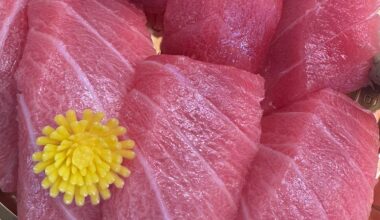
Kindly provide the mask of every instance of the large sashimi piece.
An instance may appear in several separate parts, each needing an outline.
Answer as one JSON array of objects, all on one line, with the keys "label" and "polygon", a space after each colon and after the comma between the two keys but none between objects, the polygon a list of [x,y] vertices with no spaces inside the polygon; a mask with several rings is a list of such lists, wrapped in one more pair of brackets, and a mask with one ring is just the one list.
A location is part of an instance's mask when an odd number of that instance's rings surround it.
[{"label": "large sashimi piece", "polygon": [[122,191],[113,192],[112,198],[103,204],[103,219],[234,219],[239,203],[240,193],[248,167],[258,148],[257,144],[260,136],[260,122],[262,111],[259,103],[263,97],[263,80],[258,76],[238,69],[195,61],[185,57],[164,55],[152,57],[138,65],[136,84],[126,100],[123,113],[125,116],[124,123],[129,129],[130,137],[136,141],[137,157],[132,164],[128,164],[132,172]]},{"label": "large sashimi piece", "polygon": [[375,174],[376,174],[379,133],[375,119],[372,114],[364,111],[355,103],[342,94],[327,89],[316,93],[282,110],[264,117],[262,121],[262,145],[259,152],[252,165],[242,202],[240,219],[368,219],[373,196],[373,189],[376,183]]},{"label": "large sashimi piece", "polygon": [[17,137],[16,104],[16,87],[14,77],[14,72],[21,57],[26,35],[27,27],[26,12],[25,8],[26,0],[1,0],[0,3],[0,107],[0,179],[0,190],[7,192],[16,191],[17,167]]},{"label": "large sashimi piece", "polygon": [[380,41],[379,37],[380,21],[377,14],[380,1],[376,0],[306,0],[302,1],[294,0],[284,1],[283,14],[269,52],[265,75],[267,92],[264,109],[269,110],[281,107],[301,98],[305,95],[323,88],[331,88],[346,93],[354,91],[368,83],[368,71],[371,65],[371,59],[380,49]]},{"label": "large sashimi piece", "polygon": [[196,1],[168,0],[165,16],[164,24],[165,28],[162,49],[163,53],[170,54],[177,54],[186,55],[199,60],[220,64],[233,66],[253,72],[259,70],[265,59],[270,42],[274,33],[281,14],[282,0],[200,0]]},{"label": "large sashimi piece", "polygon": [[154,53],[145,25],[144,15],[140,13],[136,14],[136,10],[133,6],[123,5],[115,1],[89,0],[78,1],[74,0],[55,1],[31,0],[28,6],[29,25],[30,29],[23,57],[16,75],[18,87],[21,92],[19,96],[20,141],[19,152],[18,205],[18,219],[101,219],[100,208],[87,204],[83,207],[67,206],[63,203],[61,196],[53,200],[49,195],[49,190],[42,189],[41,184],[44,175],[34,175],[33,170],[32,154],[41,150],[36,144],[36,137],[41,135],[41,130],[44,126],[53,125],[55,115],[65,113],[68,109],[73,109],[79,112],[86,108],[104,112],[109,117],[118,117],[122,102],[133,77],[135,63]]}]

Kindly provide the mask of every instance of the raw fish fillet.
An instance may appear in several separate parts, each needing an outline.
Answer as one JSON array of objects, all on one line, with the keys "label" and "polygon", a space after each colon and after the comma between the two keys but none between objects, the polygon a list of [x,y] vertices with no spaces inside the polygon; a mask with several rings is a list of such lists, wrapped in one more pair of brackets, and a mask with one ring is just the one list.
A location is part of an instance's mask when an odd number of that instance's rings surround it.
[{"label": "raw fish fillet", "polygon": [[13,192],[16,190],[17,172],[17,137],[16,104],[16,87],[14,77],[14,73],[21,57],[26,35],[27,27],[26,9],[25,11],[26,0],[0,0],[0,107],[0,179],[0,190],[6,192]]},{"label": "raw fish fillet", "polygon": [[259,103],[263,97],[263,81],[261,77],[232,67],[222,66],[195,61],[185,57],[164,55],[152,57],[138,65],[136,82],[125,102],[124,112],[124,123],[129,129],[130,138],[135,139],[137,156],[133,162],[128,164],[132,173],[122,190],[114,191],[112,198],[103,204],[103,219],[213,219],[217,220],[232,219],[236,216],[242,186],[245,181],[248,166],[256,153],[260,134],[260,122],[262,111]]},{"label": "raw fish fillet", "polygon": [[165,16],[164,23],[165,28],[162,49],[163,53],[186,55],[199,60],[220,64],[233,66],[256,73],[263,64],[265,59],[270,42],[274,33],[281,14],[282,0],[203,0],[192,1],[176,0],[168,0]]},{"label": "raw fish fillet", "polygon": [[266,98],[264,106],[265,111],[272,110],[287,105],[309,93],[311,93],[323,88],[331,88],[346,93],[354,91],[368,83],[368,71],[371,65],[371,59],[380,50],[380,40],[379,36],[380,22],[378,14],[380,0],[289,0],[284,2],[283,14],[269,52],[268,62],[264,76],[266,80]]},{"label": "raw fish fillet", "polygon": [[286,108],[263,117],[262,124],[262,136],[260,150],[252,165],[248,179],[248,184],[245,190],[241,205],[240,219],[327,219],[368,219],[373,198],[373,191],[376,181],[375,177],[377,165],[377,157],[379,145],[379,132],[374,116],[368,112],[363,111],[358,105],[343,95],[328,89],[326,89],[311,95],[301,101],[295,103]]},{"label": "raw fish fillet", "polygon": [[105,112],[108,117],[118,117],[122,101],[131,82],[134,72],[134,64],[155,53],[145,26],[145,19],[142,13],[135,14],[136,9],[113,1],[103,0],[30,0],[28,7],[29,26],[30,28],[23,57],[16,75],[17,84],[20,91],[19,100],[20,139],[19,154],[18,202],[18,219],[86,219],[95,220],[101,218],[100,207],[87,204],[81,208],[72,205],[67,207],[63,202],[61,196],[55,199],[51,198],[48,190],[44,190],[40,185],[44,175],[34,175],[33,170],[32,154],[40,150],[35,143],[36,137],[41,135],[41,129],[47,125],[53,125],[54,116],[65,112],[71,108],[79,112],[87,108]]}]

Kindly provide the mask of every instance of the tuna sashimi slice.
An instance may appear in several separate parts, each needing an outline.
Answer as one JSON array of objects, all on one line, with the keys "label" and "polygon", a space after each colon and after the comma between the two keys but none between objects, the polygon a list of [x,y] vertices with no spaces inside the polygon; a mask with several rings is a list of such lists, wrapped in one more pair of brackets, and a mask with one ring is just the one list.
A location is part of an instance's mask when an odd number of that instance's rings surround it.
[{"label": "tuna sashimi slice", "polygon": [[17,135],[16,106],[16,87],[14,77],[15,70],[21,57],[26,35],[27,27],[26,12],[25,8],[26,0],[1,0],[0,3],[0,107],[0,179],[0,190],[6,192],[12,192],[16,190],[17,168]]},{"label": "tuna sashimi slice", "polygon": [[373,191],[376,181],[377,156],[379,145],[379,132],[374,116],[368,112],[363,111],[358,105],[343,95],[331,90],[327,89],[308,96],[304,99],[269,115],[262,118],[262,134],[260,150],[252,165],[241,203],[240,219],[368,219],[373,198]]},{"label": "tuna sashimi slice", "polygon": [[233,219],[237,212],[241,189],[244,182],[248,166],[256,153],[260,134],[260,122],[262,111],[259,103],[263,97],[263,81],[261,77],[232,67],[222,66],[195,61],[185,57],[164,55],[151,57],[137,66],[136,83],[126,99],[123,113],[125,125],[129,128],[130,137],[136,141],[137,158],[130,165],[132,174],[128,179],[122,191],[113,191],[113,197],[103,204],[103,219]]},{"label": "tuna sashimi slice", "polygon": [[274,33],[281,14],[282,0],[214,0],[182,1],[184,0],[168,0],[164,22],[165,27],[162,48],[163,53],[186,55],[204,61],[208,62],[233,66],[256,73],[262,65],[265,59],[270,42]]},{"label": "tuna sashimi slice", "polygon": [[266,97],[264,109],[268,111],[284,106],[298,100],[307,94],[326,88],[331,88],[346,93],[354,91],[368,83],[368,71],[371,65],[371,59],[380,50],[380,41],[378,33],[380,26],[380,20],[377,13],[379,8],[380,0],[350,0],[346,1],[338,0],[289,0],[284,2],[283,14],[273,41],[271,45],[265,72],[266,86]]},{"label": "tuna sashimi slice", "polygon": [[93,207],[88,203],[82,208],[64,205],[61,196],[53,200],[49,195],[49,191],[42,189],[41,184],[44,175],[34,175],[33,170],[32,154],[41,150],[36,144],[36,137],[41,135],[41,130],[44,126],[53,125],[55,115],[65,113],[68,109],[73,109],[79,112],[87,108],[104,112],[109,117],[118,117],[122,102],[133,77],[135,63],[155,53],[145,26],[145,20],[142,12],[136,14],[134,6],[123,5],[115,1],[101,0],[70,0],[58,1],[30,0],[28,7],[29,25],[30,29],[23,57],[16,75],[17,84],[20,91],[19,100],[20,140],[19,150],[18,215],[19,219],[101,219],[100,207]]}]

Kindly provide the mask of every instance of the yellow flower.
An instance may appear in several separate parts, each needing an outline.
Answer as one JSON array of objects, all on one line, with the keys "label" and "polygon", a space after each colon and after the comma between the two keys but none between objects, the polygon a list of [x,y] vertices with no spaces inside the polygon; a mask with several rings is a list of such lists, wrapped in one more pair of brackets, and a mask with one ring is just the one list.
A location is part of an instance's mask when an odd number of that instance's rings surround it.
[{"label": "yellow flower", "polygon": [[99,204],[101,198],[105,200],[111,197],[108,187],[112,184],[121,189],[124,184],[122,177],[128,177],[131,171],[126,167],[122,165],[123,158],[130,160],[134,158],[135,154],[133,148],[135,144],[133,140],[127,140],[121,141],[119,137],[126,133],[126,128],[119,126],[118,119],[110,119],[106,123],[102,123],[105,114],[99,112],[95,113],[88,109],[83,112],[83,118],[78,121],[75,111],[71,110],[67,111],[65,115],[57,115],[54,119],[57,125],[57,129],[50,126],[44,127],[42,131],[43,135],[37,139],[37,145],[43,146],[43,151],[32,154],[33,161],[38,162],[34,167],[34,172],[38,174],[44,171],[46,176],[42,182],[42,187],[46,189],[50,188],[50,196],[56,198],[60,193],[64,193],[63,200],[66,204],[71,204],[74,199],[77,206],[83,206],[85,202],[85,198],[89,196],[93,205]]}]

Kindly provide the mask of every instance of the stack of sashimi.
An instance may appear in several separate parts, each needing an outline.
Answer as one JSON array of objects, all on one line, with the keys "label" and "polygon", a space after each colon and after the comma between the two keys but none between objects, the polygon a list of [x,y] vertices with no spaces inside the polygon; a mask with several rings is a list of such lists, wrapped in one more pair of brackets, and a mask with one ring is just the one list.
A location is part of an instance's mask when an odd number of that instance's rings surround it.
[{"label": "stack of sashimi", "polygon": [[[373,58],[380,50],[380,0],[156,0],[0,0],[0,191],[15,193],[17,200],[17,217],[22,220],[67,220],[188,220],[257,220],[340,219],[367,220],[370,215],[376,178],[379,147],[379,130],[375,116],[349,98],[347,94],[368,85],[375,89],[377,81],[371,82],[369,75]],[[163,33],[162,54],[156,56],[150,33],[152,29]],[[10,215],[0,203],[0,219],[8,219]]]}]

